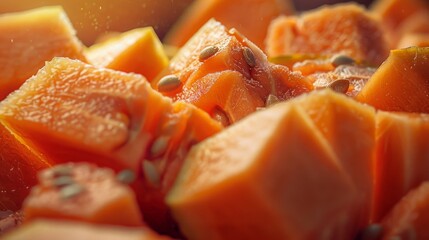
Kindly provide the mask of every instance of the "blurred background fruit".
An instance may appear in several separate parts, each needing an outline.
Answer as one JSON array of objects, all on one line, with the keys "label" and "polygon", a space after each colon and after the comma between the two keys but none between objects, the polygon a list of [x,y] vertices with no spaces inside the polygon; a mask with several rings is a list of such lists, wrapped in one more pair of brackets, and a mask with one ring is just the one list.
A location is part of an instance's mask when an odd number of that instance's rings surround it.
[{"label": "blurred background fruit", "polygon": [[[12,0],[0,0],[0,14],[25,10],[42,6],[55,5],[62,5],[68,14],[72,22],[78,33],[79,37],[85,45],[89,46],[96,40],[98,36],[107,32],[123,32],[134,28],[148,26],[153,26],[157,34],[162,38],[171,26],[177,19],[184,10],[194,0],[123,0],[121,1],[113,0],[22,0],[18,1]],[[296,9],[299,11],[319,6],[323,4],[330,4],[347,1],[345,0],[293,0]],[[358,0],[357,2],[364,4],[369,4],[370,0]],[[287,0],[278,0],[282,2]]]}]

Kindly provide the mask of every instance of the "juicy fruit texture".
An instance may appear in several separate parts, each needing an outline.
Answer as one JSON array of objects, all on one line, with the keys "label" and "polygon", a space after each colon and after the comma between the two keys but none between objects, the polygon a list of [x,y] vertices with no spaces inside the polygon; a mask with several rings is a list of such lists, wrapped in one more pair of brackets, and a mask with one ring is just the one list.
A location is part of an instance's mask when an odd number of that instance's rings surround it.
[{"label": "juicy fruit texture", "polygon": [[379,111],[377,115],[377,130],[376,139],[377,143],[376,152],[376,183],[373,220],[378,221],[409,191],[416,187],[424,181],[429,181],[429,151],[427,147],[429,132],[429,115],[425,114],[414,114],[383,112]]},{"label": "juicy fruit texture", "polygon": [[155,78],[168,64],[168,59],[164,51],[161,43],[152,27],[147,27],[145,28],[135,29],[111,38],[105,41],[91,46],[85,53],[90,63],[99,67],[104,67],[125,72],[131,72],[141,74],[149,81]]},{"label": "juicy fruit texture", "polygon": [[47,169],[39,173],[39,184],[35,186],[23,204],[23,212],[25,217],[25,221],[30,221],[40,218],[65,219],[104,224],[131,226],[140,226],[143,224],[136,198],[131,188],[117,180],[113,170],[106,168],[99,168],[94,165],[86,163],[70,163],[68,164],[58,165],[53,168]]},{"label": "juicy fruit texture", "polygon": [[363,226],[369,221],[370,215],[369,211],[373,197],[374,163],[373,153],[375,148],[375,112],[373,108],[361,104],[340,94],[335,94],[331,91],[323,91],[320,93],[315,93],[311,94],[305,98],[298,98],[292,101],[303,109],[313,121],[335,154],[348,176],[350,176],[358,193],[354,200],[356,201],[356,210],[354,213],[357,219],[356,225]]},{"label": "juicy fruit texture", "polygon": [[[264,41],[267,29],[272,19],[282,14],[291,14],[294,12],[289,0],[232,0],[195,0],[188,8],[179,20],[173,26],[167,34],[164,40],[165,43],[180,47],[184,45],[209,19],[214,18],[229,28],[236,28],[262,49],[264,46]],[[248,27],[250,23],[252,27]]]},{"label": "juicy fruit texture", "polygon": [[8,234],[2,239],[7,240],[23,240],[27,239],[38,240],[56,239],[69,240],[77,240],[75,239],[84,240],[104,239],[113,240],[168,240],[170,238],[159,235],[147,228],[128,228],[116,226],[102,225],[90,224],[81,222],[65,221],[37,220],[24,225],[15,231]]},{"label": "juicy fruit texture", "polygon": [[[359,62],[345,55],[335,55],[331,57],[316,55],[294,54],[292,55],[288,55],[270,58],[271,62],[289,67],[293,71],[300,71],[313,85],[314,89],[318,90],[326,88],[330,88],[338,92],[347,94],[348,96],[355,97],[360,91],[372,75],[376,70],[376,68],[370,67],[362,62]],[[344,85],[337,85],[342,82],[347,84]],[[339,88],[337,86],[345,86]]]},{"label": "juicy fruit texture", "polygon": [[[163,112],[168,112],[171,107],[171,101],[151,90],[149,85],[142,76],[101,69],[83,63],[79,61],[62,58],[56,58],[51,61],[17,91],[6,99],[0,104],[0,118],[35,142],[45,152],[46,156],[57,162],[82,161],[94,162],[103,166],[110,166],[116,169],[130,168],[136,171],[139,167],[139,159],[145,150],[144,145],[157,129],[157,123],[162,118]],[[154,104],[161,112],[147,110],[146,104]]]},{"label": "juicy fruit texture", "polygon": [[[255,113],[194,147],[189,154],[174,187],[168,196],[168,203],[184,234],[190,239],[352,239],[357,231],[357,226],[366,224],[368,220],[371,185],[373,137],[374,133],[374,111],[332,91],[326,90],[309,94],[285,103],[280,103],[266,110]],[[325,101],[325,111],[314,111],[320,106],[315,103]],[[344,127],[331,132],[342,121],[347,123]],[[361,150],[360,156],[352,156],[355,150]],[[356,138],[364,141],[355,146]],[[343,138],[348,134],[352,134],[352,138]],[[337,112],[340,119],[335,120]]]},{"label": "juicy fruit texture", "polygon": [[25,80],[34,74],[44,65],[45,61],[49,61],[54,57],[67,57],[76,59],[85,60],[83,53],[83,46],[76,37],[73,29],[63,9],[59,7],[46,7],[25,12],[8,14],[0,16],[0,65],[2,66],[0,70],[0,100],[4,99],[9,93],[19,88]]},{"label": "juicy fruit texture", "polygon": [[420,239],[429,239],[429,230],[427,226],[429,219],[429,182],[423,182],[422,184],[411,191],[401,199],[382,221],[382,225],[384,228],[384,235],[382,239],[384,240],[397,239],[393,237],[399,237],[399,239],[409,240]]},{"label": "juicy fruit texture", "polygon": [[424,48],[412,47],[411,48],[392,50],[387,60],[381,65],[356,97],[358,101],[369,104],[381,110],[390,111],[399,111],[408,112],[429,113],[429,81],[427,77],[429,74],[429,48],[425,47]]},{"label": "juicy fruit texture", "polygon": [[298,53],[303,54],[319,54],[331,56],[337,54],[344,54],[359,61],[365,61],[371,64],[378,66],[385,60],[388,55],[389,48],[384,36],[380,23],[361,7],[355,4],[338,4],[340,5],[327,6],[308,12],[298,17],[294,16],[288,17],[283,16],[279,17],[272,22],[268,31],[266,53],[271,57]]},{"label": "juicy fruit texture", "polygon": [[273,95],[282,101],[312,90],[311,83],[298,73],[291,72],[286,67],[269,63],[265,54],[247,39],[233,29],[229,30],[219,22],[210,19],[178,53],[171,61],[169,67],[162,75],[164,76],[170,74],[177,76],[179,82],[176,88],[165,92],[159,87],[163,85],[164,78],[160,78],[152,82],[153,87],[161,91],[164,95],[169,96],[176,100],[180,100],[191,103],[204,110],[211,115],[215,114],[216,109],[220,109],[227,117],[230,124],[254,112],[259,107],[264,107],[269,95]]},{"label": "juicy fruit texture", "polygon": [[[136,173],[138,180],[133,187],[138,190],[139,207],[152,206],[148,211],[163,209],[167,212],[163,202],[163,197],[171,184],[166,184],[175,180],[176,173],[180,169],[182,160],[192,145],[216,133],[222,129],[221,125],[211,118],[204,112],[191,105],[183,103],[176,103],[154,91],[141,75],[124,73],[106,69],[102,69],[74,60],[62,58],[55,58],[30,79],[16,92],[0,103],[0,118],[25,137],[32,140],[39,151],[50,161],[55,163],[72,162],[89,162],[116,170],[130,169]],[[148,173],[160,181],[152,187],[151,178],[142,166],[145,162],[150,162],[153,170]],[[149,224],[156,222],[162,225],[165,221],[152,219],[162,215],[156,215],[143,211],[145,218]]]},{"label": "juicy fruit texture", "polygon": [[0,212],[9,210],[16,211],[21,208],[21,204],[28,194],[32,186],[36,184],[37,180],[36,176],[38,171],[52,165],[54,163],[48,161],[45,157],[38,153],[30,141],[24,139],[5,122],[0,119],[0,184]]}]

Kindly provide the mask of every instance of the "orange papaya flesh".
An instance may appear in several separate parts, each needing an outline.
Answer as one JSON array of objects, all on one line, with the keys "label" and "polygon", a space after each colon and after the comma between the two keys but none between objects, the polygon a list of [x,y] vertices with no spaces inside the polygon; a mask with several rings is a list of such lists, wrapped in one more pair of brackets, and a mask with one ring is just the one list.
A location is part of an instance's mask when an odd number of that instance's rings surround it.
[{"label": "orange papaya flesh", "polygon": [[429,152],[426,146],[429,129],[429,116],[425,114],[399,113],[387,112],[379,111],[377,115],[376,152],[376,161],[375,195],[373,211],[373,217],[374,221],[378,221],[388,213],[400,199],[406,195],[410,190],[421,184],[421,182],[429,180],[429,160],[428,156]]},{"label": "orange papaya flesh", "polygon": [[355,224],[362,227],[370,221],[370,209],[373,201],[374,183],[374,174],[375,160],[373,155],[375,147],[375,137],[376,131],[375,127],[376,119],[374,108],[360,104],[352,99],[329,90],[326,90],[316,94],[311,94],[305,98],[297,98],[295,103],[306,111],[335,153],[338,160],[351,178],[358,193],[355,200],[357,205],[354,213],[357,220]]},{"label": "orange papaya flesh", "polygon": [[408,33],[403,35],[399,41],[398,44],[397,48],[406,48],[415,46],[418,47],[429,47],[429,32],[427,33]]},{"label": "orange papaya flesh", "polygon": [[1,34],[0,41],[0,62],[2,66],[0,73],[0,100],[4,99],[8,94],[17,89],[30,77],[34,74],[44,65],[45,61],[49,61],[54,57],[67,57],[86,61],[83,52],[83,46],[75,36],[75,32],[64,11],[61,7],[46,7],[44,8],[36,9],[23,12],[6,14],[0,16],[0,30]]},{"label": "orange papaya flesh", "polygon": [[327,72],[319,72],[308,75],[307,78],[312,82],[315,89],[331,88],[335,90],[335,82],[339,80],[347,80],[349,85],[347,89],[343,93],[351,97],[357,96],[373,74],[376,70],[376,68],[357,66],[343,65],[335,68],[335,70]]},{"label": "orange papaya flesh", "polygon": [[[195,34],[170,62],[168,69],[156,80],[151,85],[158,90],[162,77],[171,74],[179,77],[180,85],[176,89],[169,91],[162,91],[164,95],[171,97],[175,100],[191,102],[209,113],[213,113],[215,105],[227,114],[226,115],[238,120],[250,114],[258,107],[263,107],[269,95],[274,95],[281,100],[285,100],[311,90],[312,86],[305,78],[297,73],[292,73],[285,67],[269,63],[265,54],[256,46],[234,29],[229,30],[219,22],[211,19]],[[244,83],[245,87],[241,89],[244,100],[237,103],[228,102],[229,96],[228,92],[232,94],[237,87]],[[225,75],[234,74],[234,83],[222,83]],[[208,48],[215,49],[212,54],[204,58],[199,58]],[[241,106],[243,102],[250,102],[249,108]],[[220,93],[221,86],[231,90]],[[224,71],[234,71],[238,73],[221,73]],[[213,102],[212,94],[218,96]],[[210,90],[211,94],[203,94]],[[247,57],[243,56],[246,50]]]},{"label": "orange papaya flesh", "polygon": [[377,70],[368,81],[356,97],[358,101],[371,105],[380,110],[425,113],[429,113],[429,102],[428,98],[429,86],[429,82],[427,78],[429,71],[427,67],[429,63],[429,47],[424,47],[420,48],[416,47],[392,50],[386,62],[381,66]]},{"label": "orange papaya flesh", "polygon": [[[164,136],[169,136],[169,142],[167,147],[163,156],[152,156],[148,155],[143,164],[142,174],[145,181],[137,183],[135,187],[145,219],[150,219],[151,226],[163,233],[168,232],[174,236],[180,236],[180,231],[171,216],[170,210],[165,204],[165,198],[174,183],[181,168],[185,157],[193,145],[219,132],[222,128],[220,124],[214,120],[205,112],[184,102],[174,102],[173,107],[174,117],[170,118],[171,125],[166,125],[163,131]],[[201,124],[203,122],[208,124]]]},{"label": "orange papaya flesh", "polygon": [[257,108],[265,105],[265,103],[257,96],[245,90],[246,88],[242,74],[236,71],[226,70],[221,72],[211,73],[199,79],[188,88],[183,89],[183,92],[179,94],[178,99],[191,103],[199,108],[204,109],[212,116],[219,113],[215,111],[223,111],[229,114],[225,116],[224,125],[226,126],[243,118],[252,112],[256,111]]},{"label": "orange papaya flesh", "polygon": [[112,170],[108,168],[99,168],[92,164],[84,163],[71,163],[54,166],[39,173],[39,183],[32,190],[23,205],[23,212],[26,222],[41,218],[65,219],[104,224],[131,226],[140,226],[143,224],[142,219],[134,193],[130,187],[120,182]]},{"label": "orange papaya flesh", "polygon": [[373,65],[378,66],[386,59],[388,55],[389,45],[384,37],[384,33],[380,23],[362,7],[352,3],[329,6],[324,6],[306,13],[300,16],[281,16],[272,21],[269,28],[266,41],[266,51],[268,56],[272,57],[290,54],[318,54],[331,56],[337,54],[344,54],[360,61],[366,61]]},{"label": "orange papaya flesh", "polygon": [[54,163],[50,161],[40,154],[31,142],[19,136],[19,133],[15,132],[6,122],[0,120],[0,186],[0,212],[8,210],[15,211],[20,209],[22,203],[30,191],[31,187],[37,183],[36,175],[39,170],[49,167]]},{"label": "orange papaya flesh", "polygon": [[426,181],[421,184],[407,193],[382,220],[381,223],[384,229],[383,240],[393,239],[394,237],[407,240],[416,239],[429,239],[429,231],[427,227],[427,223],[429,220],[429,182]]},{"label": "orange papaya flesh", "polygon": [[[352,239],[360,227],[369,222],[369,207],[372,189],[372,157],[374,129],[374,109],[359,104],[348,98],[328,90],[324,90],[311,93],[257,112],[224,130],[220,133],[196,145],[189,154],[174,186],[168,196],[167,201],[185,236],[191,239],[207,238],[212,239],[236,239],[244,236],[248,239],[314,239],[323,232],[327,234],[327,239]],[[361,144],[353,145],[357,140],[340,141],[338,137],[349,134],[365,141]],[[343,128],[328,133],[342,120],[349,123]],[[330,107],[325,106],[324,111],[315,111],[323,104],[318,102],[323,102]],[[353,157],[354,150],[361,150],[360,156]],[[338,115],[339,119],[335,121],[334,116]]]},{"label": "orange papaya flesh", "polygon": [[97,38],[106,32],[116,31],[121,32],[127,31],[131,29],[148,26],[155,26],[155,29],[160,36],[164,36],[167,31],[185,9],[194,0],[183,0],[171,2],[170,0],[145,0],[144,3],[137,1],[117,2],[119,1],[101,1],[94,3],[90,3],[86,0],[77,0],[72,2],[67,0],[45,0],[41,1],[27,0],[20,0],[19,2],[11,1],[0,1],[0,13],[6,13],[26,10],[43,6],[49,6],[60,5],[64,8],[77,31],[77,35],[87,47],[92,45]]},{"label": "orange papaya flesh", "polygon": [[[291,1],[262,0],[236,0],[232,1],[224,0],[198,0],[193,2],[179,19],[172,27],[164,38],[164,42],[171,45],[182,47],[209,19],[214,18],[229,28],[236,28],[245,35],[253,42],[261,48],[263,48],[267,29],[271,20],[282,14],[290,15],[294,12]],[[246,6],[246,11],[243,11],[243,6]]]},{"label": "orange papaya flesh", "polygon": [[[139,142],[149,142],[149,134],[140,132],[142,128],[156,130],[156,123],[162,118],[160,113],[145,114],[147,110],[145,104],[152,101],[160,110],[167,110],[171,102],[155,93],[150,94],[148,84],[141,75],[127,74],[110,70],[103,70],[83,63],[79,61],[62,58],[56,58],[49,62],[35,76],[30,79],[17,91],[2,102],[0,108],[0,117],[14,128],[35,141],[41,147],[45,147],[45,154],[62,154],[63,159],[53,159],[59,163],[80,160],[74,157],[80,153],[71,153],[72,159],[66,156],[65,150],[75,149],[90,153],[94,156],[100,155],[91,161],[104,166],[110,166],[116,169],[129,168],[137,170],[140,152],[144,152],[144,146],[134,146],[126,157],[121,155],[121,150]],[[65,146],[65,149],[51,148],[52,144]],[[116,162],[103,160],[117,158]],[[141,124],[144,119],[146,125]]]},{"label": "orange papaya flesh", "polygon": [[144,227],[126,227],[87,223],[83,222],[58,220],[40,219],[42,220],[36,220],[24,225],[16,230],[5,235],[3,239],[8,240],[17,240],[28,239],[39,240],[54,239],[73,240],[77,239],[84,240],[98,239],[121,240],[167,240],[172,238],[159,235],[148,228]]},{"label": "orange papaya flesh", "polygon": [[[222,126],[204,112],[189,104],[183,104],[179,109],[171,100],[154,91],[141,75],[131,74],[100,68],[74,60],[57,58],[50,62],[16,92],[0,103],[0,117],[23,135],[32,140],[43,155],[56,164],[67,162],[85,161],[116,170],[132,169],[139,178],[133,186],[136,191],[143,192],[137,195],[140,206],[155,205],[167,212],[163,197],[141,197],[148,194],[137,187],[152,184],[154,176],[162,184],[164,175],[172,165],[179,170],[180,164],[171,164],[184,156],[191,146],[204,138],[221,130]],[[169,186],[161,184],[155,188],[147,191],[157,196],[163,196]],[[164,221],[152,220],[143,213],[148,225],[158,221],[159,225],[154,228],[163,228]],[[150,161],[150,170],[153,164],[158,171],[145,172],[143,167]],[[171,182],[174,174],[169,174]],[[144,202],[151,199],[156,202]]]},{"label": "orange papaya flesh", "polygon": [[168,59],[166,54],[164,51],[161,43],[152,27],[148,27],[131,30],[102,42],[91,46],[84,52],[89,62],[94,65],[100,67],[104,67],[125,72],[131,72],[141,74],[149,81],[155,78],[168,64]]},{"label": "orange papaya flesh", "polygon": [[412,0],[405,2],[398,0],[379,0],[374,2],[374,3],[371,7],[371,11],[380,17],[382,21],[388,28],[393,29],[397,28],[402,23],[407,19],[415,14],[416,14],[423,10],[429,9],[429,5],[426,1],[422,0]]},{"label": "orange papaya flesh", "polygon": [[[292,55],[288,55],[269,58],[269,61],[278,64],[286,66],[293,71],[298,71],[310,81],[315,89],[321,89],[329,87],[335,89],[335,81],[340,80],[347,80],[348,84],[348,87],[338,92],[346,93],[348,96],[355,97],[360,91],[375,71],[377,69],[364,62],[355,60],[345,55],[336,55],[332,57],[317,55],[294,54]],[[341,62],[342,61],[348,61],[346,62]]]}]

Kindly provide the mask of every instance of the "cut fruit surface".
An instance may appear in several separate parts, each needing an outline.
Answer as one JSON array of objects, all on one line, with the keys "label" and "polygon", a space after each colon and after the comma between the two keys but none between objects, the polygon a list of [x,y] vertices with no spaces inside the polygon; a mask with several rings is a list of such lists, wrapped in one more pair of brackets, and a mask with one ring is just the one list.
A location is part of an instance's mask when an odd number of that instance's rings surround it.
[{"label": "cut fruit surface", "polygon": [[412,189],[418,186],[424,181],[429,181],[429,151],[427,147],[429,132],[429,116],[426,114],[418,114],[396,113],[379,111],[377,114],[377,127],[376,140],[377,144],[376,151],[376,183],[373,219],[378,222],[385,214],[392,209],[394,205]]},{"label": "cut fruit surface", "polygon": [[373,65],[378,66],[387,58],[389,49],[383,31],[379,22],[374,18],[362,7],[358,5],[349,3],[330,6],[324,6],[306,13],[300,16],[294,16],[288,17],[282,16],[277,18],[271,23],[267,37],[267,44],[266,51],[268,56],[272,57],[290,54],[319,54],[331,56],[337,54],[344,54],[359,61],[365,61]]},{"label": "cut fruit surface", "polygon": [[5,14],[0,16],[0,65],[2,66],[0,70],[0,100],[4,99],[7,95],[21,86],[25,80],[37,73],[38,69],[44,66],[45,61],[49,61],[54,57],[67,57],[81,60],[85,60],[83,53],[83,46],[75,36],[75,31],[69,21],[64,11],[61,7],[47,7],[18,13]]},{"label": "cut fruit surface", "polygon": [[136,191],[140,206],[143,210],[145,220],[159,231],[167,232],[169,227],[163,226],[170,224],[166,219],[169,215],[164,203],[164,196],[171,186],[186,154],[192,145],[220,131],[222,127],[218,122],[210,118],[208,114],[192,105],[184,103],[174,103],[151,88],[143,76],[136,74],[130,74],[97,67],[74,60],[63,58],[55,58],[30,79],[17,91],[0,103],[0,119],[5,122],[22,137],[31,140],[39,152],[51,162],[57,164],[67,162],[89,162],[118,171],[130,168],[138,177],[133,187]]},{"label": "cut fruit surface", "polygon": [[104,67],[125,72],[131,72],[141,74],[149,81],[155,78],[168,64],[168,58],[164,51],[161,43],[152,27],[148,27],[144,28],[136,29],[124,33],[97,44],[91,46],[85,53],[86,56],[91,64],[100,67]]},{"label": "cut fruit surface", "polygon": [[[253,114],[197,145],[189,153],[178,179],[168,197],[168,202],[185,236],[191,239],[235,239],[244,237],[248,239],[350,239],[354,237],[360,226],[364,226],[369,220],[369,208],[371,199],[374,138],[374,109],[357,103],[351,99],[328,90],[301,96],[291,101],[277,104],[270,108]],[[338,129],[338,122],[348,123]],[[359,150],[359,155],[352,156]],[[323,111],[319,111],[323,104]]]},{"label": "cut fruit surface", "polygon": [[405,195],[393,208],[382,221],[382,225],[384,228],[384,232],[383,240],[388,240],[397,238],[406,240],[421,239],[429,239],[429,230],[427,227],[427,223],[429,220],[429,182],[424,182]]},{"label": "cut fruit surface", "polygon": [[[195,0],[189,7],[182,16],[173,26],[167,34],[164,40],[167,44],[181,47],[191,38],[193,34],[197,32],[199,28],[203,26],[209,19],[214,18],[224,24],[229,28],[236,28],[245,35],[253,42],[261,48],[263,48],[267,29],[271,20],[281,14],[291,14],[294,12],[290,0],[211,0]],[[242,11],[245,6],[246,11]]]},{"label": "cut fruit surface", "polygon": [[36,219],[45,218],[82,221],[84,222],[128,226],[142,226],[143,224],[139,208],[134,193],[130,187],[118,181],[113,170],[106,168],[99,168],[92,164],[84,163],[70,163],[68,164],[58,165],[53,168],[47,169],[39,173],[39,183],[32,190],[30,194],[26,199],[23,206],[23,213],[27,222]]},{"label": "cut fruit surface", "polygon": [[[312,90],[312,84],[298,73],[292,72],[286,67],[269,63],[266,55],[255,45],[234,29],[229,30],[223,25],[212,18],[193,36],[171,61],[167,70],[163,72],[163,76],[153,82],[151,86],[174,99],[192,103],[212,115],[218,108],[226,115],[230,123],[237,121],[253,112],[259,107],[264,107],[269,96],[273,95],[280,100],[286,100]],[[173,87],[166,89],[165,85]],[[231,77],[231,81],[226,80]],[[241,99],[237,99],[241,95]]]},{"label": "cut fruit surface", "polygon": [[147,228],[130,228],[115,226],[90,224],[81,222],[67,221],[37,220],[21,227],[15,231],[4,236],[3,240],[23,240],[27,239],[38,240],[56,239],[71,240],[92,240],[96,239],[117,240],[167,240],[171,238],[159,235]]},{"label": "cut fruit surface", "polygon": [[30,191],[31,187],[37,183],[37,172],[42,169],[49,167],[54,163],[49,161],[35,149],[31,141],[24,139],[5,122],[0,119],[0,202],[0,211],[18,211],[21,207],[23,201]]},{"label": "cut fruit surface", "polygon": [[368,81],[361,91],[355,98],[359,101],[371,105],[381,110],[390,111],[399,111],[406,112],[425,113],[429,113],[429,79],[426,77],[429,76],[429,47],[411,47],[409,48],[392,50],[387,60],[377,70]]}]

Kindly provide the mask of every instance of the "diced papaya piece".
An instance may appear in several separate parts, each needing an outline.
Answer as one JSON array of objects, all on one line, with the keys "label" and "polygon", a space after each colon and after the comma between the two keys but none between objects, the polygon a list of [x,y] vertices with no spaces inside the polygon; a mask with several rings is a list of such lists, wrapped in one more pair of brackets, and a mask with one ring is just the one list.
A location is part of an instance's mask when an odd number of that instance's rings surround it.
[{"label": "diced papaya piece", "polygon": [[429,181],[429,151],[426,144],[429,140],[429,115],[425,114],[414,114],[385,112],[379,111],[377,115],[376,152],[376,183],[373,218],[376,221],[380,220],[407,192],[416,187],[423,181]]},{"label": "diced papaya piece", "polygon": [[[138,169],[141,153],[145,151],[144,144],[150,141],[150,135],[155,135],[158,123],[162,118],[163,112],[168,112],[171,107],[171,101],[151,90],[149,85],[142,76],[134,74],[127,74],[110,70],[97,68],[79,61],[62,58],[55,58],[30,79],[17,91],[12,94],[0,104],[0,118],[38,145],[46,155],[58,163],[74,161],[85,161],[94,162],[102,166],[111,166],[115,169],[130,168],[134,170]],[[151,104],[160,111],[150,111],[145,104]]]},{"label": "diced papaya piece", "polygon": [[383,24],[390,31],[397,31],[401,24],[409,18],[416,14],[420,13],[422,11],[429,11],[429,4],[424,0],[411,0],[407,1],[397,0],[377,0],[371,7],[371,11],[380,18]]},{"label": "diced papaya piece", "polygon": [[372,154],[374,147],[374,109],[356,103],[351,99],[328,90],[308,94],[255,113],[195,146],[188,155],[179,177],[168,196],[167,201],[185,236],[191,239],[316,239],[322,236],[327,239],[353,239],[361,225],[368,223],[372,186]]},{"label": "diced papaya piece", "polygon": [[[163,130],[153,142],[142,163],[142,168],[144,181],[135,187],[140,202],[140,206],[143,211],[145,220],[158,231],[172,235],[176,235],[178,230],[176,225],[172,221],[170,211],[165,204],[165,198],[175,181],[179,172],[182,167],[184,159],[193,145],[217,133],[222,129],[221,125],[215,120],[211,119],[207,113],[186,103],[178,101],[173,104],[173,110],[168,122],[163,126]],[[162,144],[166,144],[165,149]]]},{"label": "diced papaya piece", "polygon": [[429,76],[429,47],[409,47],[411,48],[392,50],[388,58],[383,65],[379,67],[356,97],[358,101],[369,104],[381,110],[390,111],[416,112],[425,113],[429,113],[429,81],[427,76]]},{"label": "diced papaya piece", "polygon": [[[180,100],[194,104],[212,115],[218,109],[226,115],[231,123],[255,111],[256,107],[264,107],[269,96],[273,95],[280,100],[286,100],[312,90],[312,85],[300,73],[294,73],[284,66],[269,63],[267,57],[260,49],[234,29],[229,30],[223,25],[212,18],[186,44],[171,61],[167,70],[159,78],[152,82],[152,86],[159,91],[175,100]],[[244,98],[239,101],[233,102],[229,100],[239,96],[230,96],[237,93],[238,88]],[[232,83],[227,83],[225,77],[229,75],[233,77]]]},{"label": "diced papaya piece", "polygon": [[18,229],[4,236],[3,240],[23,240],[27,239],[38,240],[56,239],[69,240],[77,240],[75,239],[84,240],[104,239],[113,240],[167,240],[172,238],[159,235],[147,228],[143,228],[141,227],[137,228],[92,224],[80,222],[68,221],[58,221],[48,220],[38,220],[24,225]]},{"label": "diced papaya piece", "polygon": [[135,29],[111,38],[105,41],[91,46],[85,53],[89,62],[94,65],[100,67],[104,67],[116,70],[141,74],[149,81],[156,77],[168,64],[168,58],[164,51],[161,43],[152,27],[147,27],[145,28]]},{"label": "diced papaya piece", "polygon": [[52,165],[54,163],[50,162],[35,149],[31,142],[19,136],[19,133],[15,132],[7,123],[0,119],[0,202],[0,212],[8,210],[16,211],[20,209],[23,201],[30,191],[30,188],[36,184],[37,180],[36,176],[38,171]]},{"label": "diced papaya piece", "polygon": [[[174,181],[175,175],[180,168],[183,159],[192,145],[220,131],[223,127],[215,120],[211,119],[208,114],[192,105],[184,103],[174,103],[151,88],[143,76],[136,74],[130,74],[97,67],[74,60],[63,58],[55,58],[30,79],[17,91],[10,95],[0,103],[0,118],[26,139],[31,139],[41,154],[54,163],[73,162],[89,162],[118,171],[126,168],[134,171],[138,178],[133,187],[138,190],[139,206],[155,206],[148,211],[167,212],[163,197],[171,186],[165,182]],[[150,214],[143,211],[145,220],[159,230],[166,224],[165,218],[169,214]]]},{"label": "diced papaya piece", "polygon": [[236,28],[262,49],[264,46],[264,41],[268,27],[272,19],[282,14],[292,14],[294,11],[290,0],[284,0],[282,1],[274,0],[195,0],[168,32],[164,39],[165,43],[180,47],[184,45],[209,19],[214,18],[224,24],[229,28]]},{"label": "diced papaya piece", "polygon": [[92,45],[97,38],[106,32],[113,31],[119,31],[121,32],[136,28],[148,26],[156,26],[157,33],[163,36],[185,9],[193,0],[147,0],[141,1],[127,0],[126,2],[118,1],[106,1],[88,2],[88,0],[45,0],[41,1],[27,0],[12,1],[9,0],[5,1],[0,1],[0,13],[6,13],[26,10],[44,6],[61,5],[65,9],[77,31],[77,36],[88,46]]},{"label": "diced papaya piece", "polygon": [[1,66],[0,73],[0,100],[4,99],[9,93],[19,88],[22,83],[34,74],[48,61],[57,56],[67,57],[76,59],[85,60],[83,53],[83,46],[75,36],[75,32],[68,19],[64,11],[61,7],[47,7],[23,12],[0,15],[0,62]]},{"label": "diced papaya piece", "polygon": [[330,6],[325,6],[306,13],[298,17],[294,16],[288,17],[282,16],[272,21],[268,31],[266,53],[271,57],[292,54],[319,54],[331,56],[337,54],[343,54],[353,58],[359,61],[364,61],[377,66],[385,60],[388,55],[389,47],[384,37],[380,23],[359,5],[350,3]]},{"label": "diced papaya piece", "polygon": [[[58,165],[53,168],[47,169],[39,173],[39,184],[34,187],[23,205],[23,213],[25,217],[25,221],[32,221],[39,218],[65,219],[82,221],[94,223],[130,226],[141,226],[143,223],[139,208],[133,191],[129,186],[119,181],[113,171],[107,168],[99,168],[94,165],[86,163],[70,163],[68,164]],[[134,175],[131,171],[128,174]]]},{"label": "diced papaya piece", "polygon": [[383,240],[398,239],[408,240],[421,239],[429,239],[429,228],[426,226],[429,221],[429,182],[423,182],[423,183],[411,191],[401,199],[382,221],[382,225],[384,230]]},{"label": "diced papaya piece", "polygon": [[354,185],[359,193],[355,200],[358,204],[355,217],[359,220],[355,223],[362,227],[369,222],[370,216],[370,208],[372,204],[374,185],[373,186],[375,161],[373,155],[375,147],[375,125],[376,121],[374,108],[363,105],[354,100],[328,90],[315,94],[311,94],[304,98],[297,98],[295,103],[306,111],[335,153],[338,160],[342,165],[353,181]]}]

